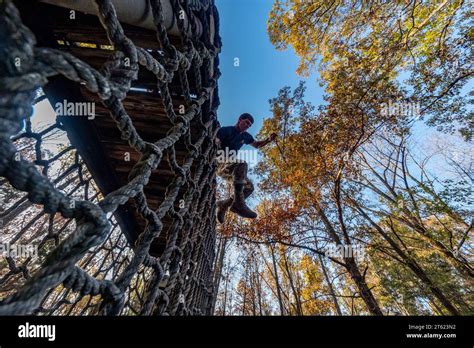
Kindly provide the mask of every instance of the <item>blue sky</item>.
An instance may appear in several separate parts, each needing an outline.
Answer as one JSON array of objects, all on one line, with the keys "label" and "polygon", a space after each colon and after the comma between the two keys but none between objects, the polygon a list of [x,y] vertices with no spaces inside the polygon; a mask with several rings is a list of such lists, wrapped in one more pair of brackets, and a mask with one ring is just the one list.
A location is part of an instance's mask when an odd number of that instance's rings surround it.
[{"label": "blue sky", "polygon": [[[220,18],[220,33],[223,44],[222,51],[220,55],[220,68],[222,75],[219,80],[219,95],[221,104],[218,110],[218,118],[221,126],[234,125],[240,113],[249,112],[255,117],[255,124],[247,131],[255,136],[261,128],[263,119],[271,116],[268,100],[276,96],[280,88],[287,86],[295,88],[300,80],[305,80],[307,88],[305,99],[316,106],[323,103],[323,91],[317,82],[318,75],[315,71],[308,79],[295,75],[299,59],[290,47],[284,51],[277,51],[269,40],[266,27],[268,16],[274,0],[216,0]],[[421,121],[414,124],[412,140],[421,156],[433,153],[432,144],[436,137],[447,139],[464,153],[472,154],[473,148],[455,136],[447,136],[438,132],[433,128],[425,126]],[[48,102],[48,106],[36,107],[35,114],[39,113],[41,118],[34,117],[34,123],[51,121],[54,117],[54,112]],[[438,157],[434,157],[429,168],[438,173],[450,177],[443,165],[443,161]],[[234,66],[235,58],[239,58],[239,66]],[[466,89],[472,89],[473,84],[471,80]],[[253,150],[253,147],[245,146],[241,149]],[[258,181],[256,177],[251,175],[253,181]],[[467,162],[473,158],[468,155]]]},{"label": "blue sky", "polygon": [[[277,51],[270,42],[266,29],[267,18],[274,0],[216,0],[220,18],[220,34],[222,38],[223,45],[220,57],[220,68],[222,75],[219,80],[219,95],[221,104],[218,110],[218,119],[222,126],[233,125],[240,114],[244,112],[249,112],[255,117],[255,124],[247,131],[255,136],[261,128],[263,119],[271,116],[268,100],[276,96],[279,89],[285,86],[296,87],[299,80],[305,80],[304,78],[297,76],[295,72],[298,65],[298,59],[292,49]],[[306,99],[316,105],[322,103],[322,90],[316,82],[317,75],[312,75],[307,81]],[[239,58],[239,67],[234,66],[234,58]]]},{"label": "blue sky", "polygon": [[[221,126],[234,125],[239,114],[249,111],[255,118],[255,124],[247,131],[255,136],[261,128],[263,119],[271,116],[268,100],[276,96],[279,89],[285,86],[297,87],[299,80],[305,80],[307,88],[305,100],[317,106],[322,103],[323,90],[317,83],[318,73],[314,72],[308,79],[295,75],[299,59],[291,48],[281,51],[276,50],[270,42],[266,28],[268,16],[274,0],[215,0],[220,16],[220,33],[223,44],[222,51],[220,55],[220,68],[222,75],[219,80],[219,95],[221,104],[218,110],[218,118]],[[422,156],[433,151],[432,146],[433,140],[438,137],[446,139],[462,148],[466,152],[468,145],[456,135],[450,136],[440,133],[434,128],[424,125],[422,121],[418,121],[412,127],[413,134],[412,138]],[[443,167],[441,158],[433,158],[429,169],[450,176]],[[234,66],[234,58],[239,58],[239,67]],[[242,150],[253,148],[244,146]],[[257,181],[255,177],[251,174],[251,178]]]}]

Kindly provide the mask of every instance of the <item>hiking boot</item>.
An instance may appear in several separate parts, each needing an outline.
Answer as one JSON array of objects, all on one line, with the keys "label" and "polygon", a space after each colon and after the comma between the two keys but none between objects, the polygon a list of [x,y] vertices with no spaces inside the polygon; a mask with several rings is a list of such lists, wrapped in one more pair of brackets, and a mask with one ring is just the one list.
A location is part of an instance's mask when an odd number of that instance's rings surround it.
[{"label": "hiking boot", "polygon": [[248,207],[245,203],[245,199],[243,191],[244,185],[245,184],[235,184],[235,189],[234,202],[233,200],[231,207],[230,205],[230,210],[235,213],[242,217],[246,218],[250,218],[253,219],[257,217],[257,214]]},{"label": "hiking boot", "polygon": [[224,223],[225,219],[225,215],[227,211],[232,204],[233,200],[232,196],[231,198],[230,198],[223,200],[217,202],[217,219],[221,224]]}]

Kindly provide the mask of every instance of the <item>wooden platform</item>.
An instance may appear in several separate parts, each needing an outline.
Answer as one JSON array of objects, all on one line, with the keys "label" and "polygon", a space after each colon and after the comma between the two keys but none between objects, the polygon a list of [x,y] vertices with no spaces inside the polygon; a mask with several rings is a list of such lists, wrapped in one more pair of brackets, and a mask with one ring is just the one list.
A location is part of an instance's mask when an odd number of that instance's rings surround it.
[{"label": "wooden platform", "polygon": [[[79,151],[100,189],[105,195],[126,184],[128,175],[133,166],[139,159],[139,155],[125,141],[121,140],[119,131],[108,111],[100,102],[97,96],[90,93],[85,88],[62,77],[51,78],[44,90],[52,105],[65,99],[69,102],[95,101],[96,118],[90,121],[85,117],[59,117],[65,127],[71,142]],[[69,20],[69,10],[46,4],[17,1],[24,23],[34,32],[38,41],[38,46],[59,48],[67,51],[94,67],[99,69],[111,53],[108,39],[97,17],[76,12],[76,20]],[[170,128],[171,124],[163,108],[156,86],[156,77],[141,67],[138,80],[134,82],[133,87],[144,91],[130,91],[124,102],[125,108],[132,119],[135,127],[142,138],[147,141],[154,142],[164,137]],[[151,209],[156,209],[163,200],[166,188],[174,177],[165,155],[159,166],[152,175],[149,183],[144,190]],[[138,235],[144,230],[145,222],[136,212],[133,200],[118,209],[115,216],[130,242],[134,243]],[[137,46],[148,49],[159,49],[156,32],[123,24],[125,33]],[[162,253],[166,239],[166,233],[172,221],[167,215],[163,220],[164,226],[160,238],[154,241],[150,250],[151,255],[158,256]],[[170,86],[177,113],[179,105],[184,104],[177,75]],[[182,163],[187,152],[183,143],[179,142],[175,146],[178,163]],[[172,43],[180,50],[180,37],[170,37]],[[194,93],[193,74],[188,74],[191,92]],[[126,153],[130,153],[130,161],[125,161]]]}]

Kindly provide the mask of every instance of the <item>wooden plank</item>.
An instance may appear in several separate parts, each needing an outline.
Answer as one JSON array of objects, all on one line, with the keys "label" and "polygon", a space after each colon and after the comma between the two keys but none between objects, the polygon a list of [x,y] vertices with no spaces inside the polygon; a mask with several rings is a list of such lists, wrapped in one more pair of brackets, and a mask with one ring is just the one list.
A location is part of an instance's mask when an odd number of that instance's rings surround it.
[{"label": "wooden plank", "polygon": [[[132,149],[121,137],[117,126],[97,96],[78,84],[73,83],[62,77],[54,77],[44,89],[51,103],[61,102],[65,99],[69,102],[95,102],[96,117],[92,120],[82,117],[61,117],[71,142],[78,150],[101,191],[106,195],[128,183],[128,176],[133,167],[139,160],[141,155]],[[19,4],[23,19],[28,26],[32,28],[41,46],[65,49],[95,68],[99,70],[112,51],[92,48],[58,46],[57,40],[66,40],[72,42],[87,42],[99,44],[109,44],[104,30],[95,16],[83,15],[76,11],[76,21],[69,20],[69,10],[54,6],[35,2],[31,4]],[[137,81],[133,85],[153,90],[153,93],[130,92],[123,102],[124,106],[140,136],[146,141],[154,142],[166,136],[172,124],[166,114],[156,87],[156,77],[141,67]],[[152,173],[148,184],[144,190],[150,209],[157,209],[164,199],[167,188],[175,176],[165,155],[159,165]],[[146,221],[138,214],[134,200],[130,199],[128,203],[120,207],[114,215],[132,245],[146,226]],[[124,25],[125,33],[140,47],[155,49],[159,48],[155,32],[135,27]],[[153,241],[149,253],[154,256],[160,256],[166,244],[167,232],[174,222],[167,214],[162,220],[163,228],[161,235]],[[169,86],[172,95],[175,112],[179,113],[179,106],[184,104],[179,78],[177,74]],[[178,164],[182,164],[189,153],[181,139],[175,147]],[[179,211],[179,199],[183,195],[185,188],[181,188],[178,199],[174,204]],[[193,74],[188,73],[189,85],[194,87]],[[179,46],[181,38],[171,37],[172,43]],[[130,161],[124,161],[125,152],[130,152]],[[198,135],[193,130],[193,140]],[[196,163],[191,169],[194,174]]]}]

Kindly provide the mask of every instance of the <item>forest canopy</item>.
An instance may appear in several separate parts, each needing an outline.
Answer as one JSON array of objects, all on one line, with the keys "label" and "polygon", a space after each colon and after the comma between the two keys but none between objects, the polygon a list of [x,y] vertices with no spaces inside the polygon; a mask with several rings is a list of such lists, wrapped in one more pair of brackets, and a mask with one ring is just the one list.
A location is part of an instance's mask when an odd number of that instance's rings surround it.
[{"label": "forest canopy", "polygon": [[[251,222],[232,219],[221,228],[217,284],[220,288],[216,314],[346,315],[350,314],[399,315],[453,315],[473,313],[474,299],[472,292],[474,270],[472,266],[473,190],[472,138],[473,130],[472,99],[473,47],[472,3],[465,1],[335,1],[275,0],[268,19],[268,35],[273,45],[280,50],[292,48],[300,60],[297,73],[324,87],[324,103],[316,106],[305,96],[306,86],[302,81],[296,88],[282,87],[277,95],[269,101],[272,116],[265,120],[259,135],[262,139],[274,132],[278,134],[277,142],[265,148],[256,172],[260,180],[259,218]],[[363,255],[327,255],[330,245],[364,249]],[[419,132],[432,132],[435,136],[418,140]],[[238,243],[238,257],[231,255],[232,243]],[[318,80],[312,78],[317,70]]]}]

